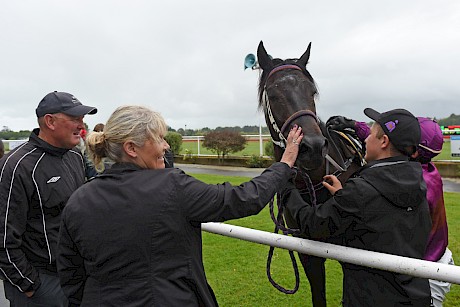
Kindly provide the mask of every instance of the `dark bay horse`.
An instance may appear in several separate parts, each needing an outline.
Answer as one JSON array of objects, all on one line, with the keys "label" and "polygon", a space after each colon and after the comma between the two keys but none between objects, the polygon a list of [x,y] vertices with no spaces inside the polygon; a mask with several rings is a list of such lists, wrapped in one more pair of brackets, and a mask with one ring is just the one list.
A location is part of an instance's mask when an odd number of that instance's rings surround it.
[{"label": "dark bay horse", "polygon": [[[343,182],[362,165],[362,160],[360,144],[356,143],[351,137],[336,131],[329,131],[324,123],[317,117],[315,101],[318,91],[314,80],[306,68],[310,56],[311,42],[303,55],[298,59],[271,59],[267,53],[261,40],[257,51],[258,61],[261,71],[259,82],[259,108],[264,111],[265,119],[274,144],[274,153],[276,161],[280,161],[285,147],[286,137],[291,127],[295,124],[301,126],[304,137],[300,143],[299,154],[296,163],[298,171],[295,181],[295,185],[300,191],[304,200],[313,205],[326,201],[330,196],[329,192],[323,187],[321,183],[325,174],[335,174]],[[300,260],[310,284],[314,306],[326,306],[325,279],[324,259],[299,253]],[[278,206],[281,217],[276,218],[275,223],[285,223],[279,219],[285,218],[288,229],[299,228],[288,212],[282,212],[282,205],[278,196]],[[272,282],[269,264],[272,252],[271,248],[267,268],[268,277],[274,286],[281,290],[285,289]],[[296,284],[296,289],[286,293],[294,293],[298,288],[298,278]],[[275,232],[284,226],[277,224]],[[295,258],[293,259],[294,269],[296,270]]]}]

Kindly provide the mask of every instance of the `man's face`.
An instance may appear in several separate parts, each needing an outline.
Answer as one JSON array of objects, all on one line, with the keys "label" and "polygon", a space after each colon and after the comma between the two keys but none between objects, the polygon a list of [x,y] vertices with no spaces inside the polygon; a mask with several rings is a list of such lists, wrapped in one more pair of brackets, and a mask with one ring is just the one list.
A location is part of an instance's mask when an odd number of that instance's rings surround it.
[{"label": "man's face", "polygon": [[55,130],[51,133],[56,147],[70,149],[76,146],[80,143],[80,130],[84,129],[84,125],[83,120],[84,116],[80,116],[76,117],[67,115],[63,113],[49,114],[53,117]]},{"label": "man's face", "polygon": [[365,160],[368,162],[372,161],[377,160],[381,152],[382,138],[378,138],[378,134],[380,131],[378,124],[379,123],[374,123],[371,128],[370,133],[366,139],[365,138],[366,150]]}]

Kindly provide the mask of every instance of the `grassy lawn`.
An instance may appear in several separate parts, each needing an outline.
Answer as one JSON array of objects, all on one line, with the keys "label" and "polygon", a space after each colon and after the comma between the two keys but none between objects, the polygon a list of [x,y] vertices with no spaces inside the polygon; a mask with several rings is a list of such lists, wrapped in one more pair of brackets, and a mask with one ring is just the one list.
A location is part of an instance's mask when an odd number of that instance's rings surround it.
[{"label": "grassy lawn", "polygon": [[[260,145],[258,141],[248,141],[245,148],[241,151],[234,153],[230,154],[233,156],[248,156],[255,155],[259,156],[260,152]],[[186,142],[182,142],[182,149],[180,153],[181,154],[185,154],[185,150],[189,150],[189,153],[196,154],[198,153],[198,148],[197,141],[190,141]],[[214,155],[215,153],[202,146],[202,140],[200,143],[200,154],[207,155]],[[270,141],[264,141],[263,143],[264,147],[266,143]]]},{"label": "grassy lawn", "polygon": [[[281,293],[270,284],[266,276],[266,262],[268,250],[268,246],[203,232],[203,256],[207,277],[216,294],[219,304],[223,306],[312,306],[308,282],[300,267],[300,289],[295,295],[288,295]],[[449,227],[449,248],[453,251],[455,263],[460,264],[460,201],[460,193],[445,193],[445,198]],[[275,249],[272,265],[272,277],[285,288],[293,288],[295,279],[287,250]],[[327,281],[327,296],[328,306],[340,306],[342,287],[342,269],[336,260],[326,260]],[[259,215],[231,221],[230,224],[273,232],[274,226],[269,215],[268,206]],[[221,183],[227,181],[235,185],[251,179],[246,177],[217,176],[202,174],[194,174],[196,178],[209,183]],[[460,306],[460,285],[453,285],[443,306]]]},{"label": "grassy lawn", "polygon": [[452,157],[451,154],[451,146],[450,141],[445,141],[443,145],[443,149],[441,153],[437,156],[436,156],[434,160],[459,160],[460,162],[460,157]]}]

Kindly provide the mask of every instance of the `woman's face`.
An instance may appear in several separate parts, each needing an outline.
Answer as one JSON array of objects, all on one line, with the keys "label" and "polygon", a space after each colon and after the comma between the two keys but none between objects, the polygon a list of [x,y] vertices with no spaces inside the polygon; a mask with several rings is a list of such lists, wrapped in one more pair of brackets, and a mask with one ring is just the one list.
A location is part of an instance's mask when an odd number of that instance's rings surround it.
[{"label": "woman's face", "polygon": [[151,140],[147,140],[142,147],[136,147],[137,157],[136,161],[138,165],[144,168],[153,169],[161,169],[165,168],[164,157],[165,151],[169,148],[169,144],[162,138],[160,143]]}]

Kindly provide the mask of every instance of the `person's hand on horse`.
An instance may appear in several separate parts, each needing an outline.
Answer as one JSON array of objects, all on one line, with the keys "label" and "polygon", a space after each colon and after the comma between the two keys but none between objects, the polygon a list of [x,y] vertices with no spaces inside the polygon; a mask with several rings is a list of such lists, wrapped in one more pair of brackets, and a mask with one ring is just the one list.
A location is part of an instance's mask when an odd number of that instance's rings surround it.
[{"label": "person's hand on horse", "polygon": [[334,116],[330,118],[329,118],[326,123],[327,128],[330,129],[341,131],[348,129],[355,130],[355,121],[351,119],[347,118],[343,116]]},{"label": "person's hand on horse", "polygon": [[323,186],[328,189],[328,190],[333,196],[338,190],[342,189],[342,185],[341,183],[335,175],[327,175],[323,177],[324,181],[323,182]]},{"label": "person's hand on horse", "polygon": [[290,131],[287,138],[287,142],[285,150],[281,159],[280,162],[283,162],[287,164],[292,168],[293,167],[298,155],[300,143],[301,143],[303,136],[303,134],[300,126],[294,125],[294,126]]}]

